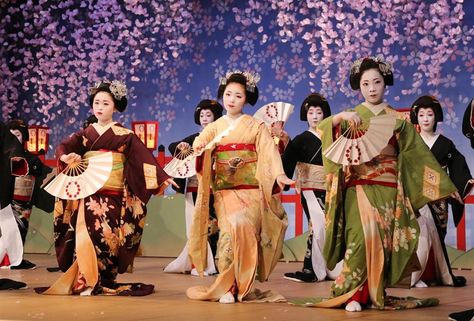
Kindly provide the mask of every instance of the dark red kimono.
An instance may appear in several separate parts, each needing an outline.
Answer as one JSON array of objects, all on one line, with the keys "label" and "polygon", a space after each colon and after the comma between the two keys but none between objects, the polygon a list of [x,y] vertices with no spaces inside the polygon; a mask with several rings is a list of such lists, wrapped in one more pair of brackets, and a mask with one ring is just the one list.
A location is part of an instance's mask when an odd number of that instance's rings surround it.
[{"label": "dark red kimono", "polygon": [[[116,284],[117,274],[131,270],[141,239],[146,215],[146,204],[152,195],[157,193],[165,180],[169,178],[150,152],[134,133],[118,124],[113,125],[100,134],[100,125],[94,124],[76,133],[61,143],[56,152],[57,157],[74,152],[86,158],[91,154],[112,151],[114,160],[112,172],[109,179],[101,189],[94,194],[79,200],[72,201],[60,200],[55,204],[54,235],[58,262],[62,272],[79,265],[78,272],[67,293],[53,290],[56,284],[45,293],[52,294],[72,294],[82,292],[85,287],[93,287],[93,294],[144,295],[152,292],[154,287],[141,284]],[[81,265],[81,261],[77,259],[81,244],[77,239],[79,234],[77,226],[82,208],[85,225],[97,258],[87,257],[86,262],[97,262],[96,275],[98,271],[97,284],[82,277],[84,269]],[[65,165],[60,163],[60,168]]]}]

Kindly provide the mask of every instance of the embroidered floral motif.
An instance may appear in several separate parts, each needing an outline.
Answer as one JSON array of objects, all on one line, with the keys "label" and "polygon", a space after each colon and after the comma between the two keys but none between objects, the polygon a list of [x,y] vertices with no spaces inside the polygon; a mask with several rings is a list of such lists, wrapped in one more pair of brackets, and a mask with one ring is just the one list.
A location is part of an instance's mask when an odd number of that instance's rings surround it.
[{"label": "embroidered floral motif", "polygon": [[91,198],[89,202],[86,203],[87,209],[93,212],[94,215],[99,216],[105,216],[108,211],[115,208],[113,205],[109,205],[107,204],[108,200],[108,198],[103,199],[99,197],[99,202],[98,202],[94,199]]}]

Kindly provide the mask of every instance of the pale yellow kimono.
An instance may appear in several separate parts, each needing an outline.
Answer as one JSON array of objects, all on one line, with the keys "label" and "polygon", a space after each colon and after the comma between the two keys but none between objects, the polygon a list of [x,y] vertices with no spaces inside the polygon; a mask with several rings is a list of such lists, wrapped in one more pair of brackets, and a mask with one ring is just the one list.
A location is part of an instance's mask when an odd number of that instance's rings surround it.
[{"label": "pale yellow kimono", "polygon": [[[214,205],[219,224],[220,234],[218,245],[218,268],[220,273],[212,287],[197,286],[187,289],[187,296],[192,299],[217,301],[234,286],[237,288],[237,301],[262,299],[268,301],[274,301],[284,299],[268,292],[263,294],[251,290],[255,278],[261,281],[266,281],[280,257],[287,224],[286,214],[279,200],[271,197],[277,176],[284,173],[279,153],[264,123],[244,114],[232,124],[232,120],[227,117],[223,117],[208,125],[194,141],[194,146],[211,141],[230,126],[235,127],[214,146],[204,152],[201,175],[198,174],[199,184],[198,195],[189,244],[190,257],[197,270],[202,273],[206,266],[208,206],[210,185],[214,194]],[[215,161],[220,147],[254,146],[254,152],[240,151],[240,153],[231,150],[230,155],[241,155],[228,160],[238,159],[248,166],[234,168],[230,171],[241,179],[244,185],[232,186],[232,182],[226,182],[226,176],[215,175],[216,164],[211,165],[211,161]],[[248,155],[256,155],[252,160]]]}]

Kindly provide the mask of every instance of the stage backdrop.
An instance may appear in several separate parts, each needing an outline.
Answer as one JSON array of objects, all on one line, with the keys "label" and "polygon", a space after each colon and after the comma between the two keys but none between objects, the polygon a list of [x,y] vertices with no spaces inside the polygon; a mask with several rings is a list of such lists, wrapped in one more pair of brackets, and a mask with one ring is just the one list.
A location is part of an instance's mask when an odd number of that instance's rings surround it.
[{"label": "stage backdrop", "polygon": [[[326,96],[334,113],[361,102],[361,95],[349,88],[348,76],[351,63],[359,57],[381,55],[395,64],[395,85],[389,88],[386,97],[391,105],[398,108],[407,107],[421,94],[437,95],[443,107],[445,120],[437,129],[453,140],[474,171],[474,153],[461,133],[462,114],[473,95],[474,79],[473,35],[474,1],[450,0],[427,1],[359,0],[312,1],[288,0],[249,1],[225,0],[197,1],[178,0],[160,1],[67,0],[63,1],[29,0],[25,1],[5,0],[0,2],[0,102],[3,120],[13,117],[22,117],[31,124],[44,124],[51,128],[48,155],[51,159],[57,143],[79,128],[90,112],[87,102],[87,88],[102,78],[125,80],[129,90],[129,107],[117,120],[128,126],[135,120],[156,120],[160,121],[159,144],[166,145],[198,130],[191,115],[198,100],[215,97],[219,79],[229,70],[251,70],[261,74],[259,106],[272,101],[287,101],[298,107],[309,92],[320,92]],[[296,112],[285,127],[292,137],[306,128]],[[474,215],[470,209],[466,235],[472,235]],[[248,106],[246,112],[253,113],[256,109]]]}]

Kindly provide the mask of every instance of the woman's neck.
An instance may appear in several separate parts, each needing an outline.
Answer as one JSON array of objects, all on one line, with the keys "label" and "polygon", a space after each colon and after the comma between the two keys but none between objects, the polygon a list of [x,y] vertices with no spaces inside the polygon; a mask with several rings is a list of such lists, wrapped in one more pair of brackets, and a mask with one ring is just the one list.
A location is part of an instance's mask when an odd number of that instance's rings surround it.
[{"label": "woman's neck", "polygon": [[103,127],[109,126],[109,125],[113,123],[113,119],[111,119],[107,121],[98,121],[98,124]]},{"label": "woman's neck", "polygon": [[367,101],[365,101],[364,104],[369,107],[372,108],[376,108],[385,107],[383,106],[387,105],[387,103],[383,101],[377,104],[374,104]]},{"label": "woman's neck", "polygon": [[231,114],[227,113],[226,116],[229,118],[234,120],[239,118],[239,117],[243,115],[243,113],[235,114]]},{"label": "woman's neck", "polygon": [[424,137],[429,138],[433,137],[437,135],[436,132],[432,131],[427,131],[421,130],[420,133],[420,135]]}]

